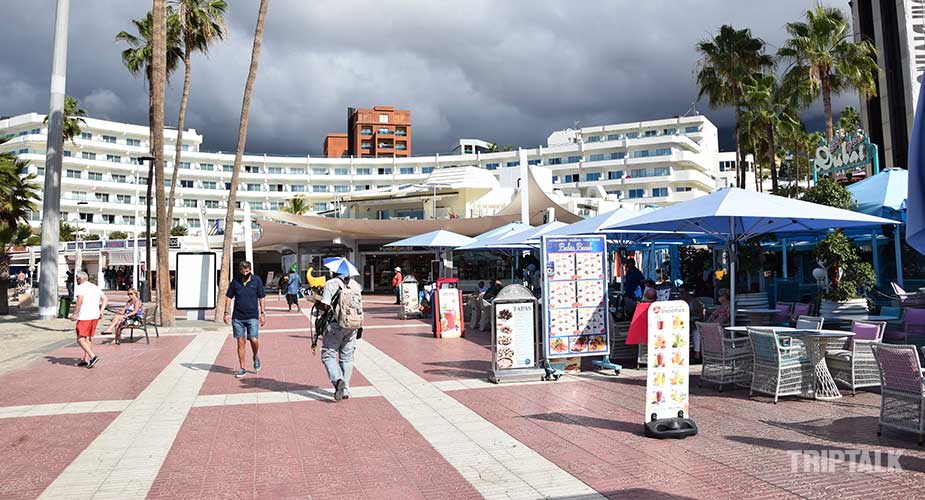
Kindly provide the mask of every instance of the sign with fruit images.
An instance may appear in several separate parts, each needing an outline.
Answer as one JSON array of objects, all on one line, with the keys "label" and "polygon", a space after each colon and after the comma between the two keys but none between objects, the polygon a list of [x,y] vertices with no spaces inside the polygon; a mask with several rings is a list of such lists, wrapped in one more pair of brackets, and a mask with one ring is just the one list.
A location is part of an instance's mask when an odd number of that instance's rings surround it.
[{"label": "sign with fruit images", "polygon": [[605,356],[609,354],[609,318],[607,302],[607,273],[606,240],[604,235],[570,237],[542,237],[543,277],[544,350],[548,360],[588,356]]},{"label": "sign with fruit images", "polygon": [[689,418],[688,408],[689,396],[689,341],[690,317],[688,305],[683,301],[654,302],[648,310],[648,365],[645,416],[646,422],[662,419],[677,418]]},{"label": "sign with fruit images", "polygon": [[437,326],[437,333],[439,337],[446,338],[457,338],[462,336],[462,320],[463,318],[460,297],[460,290],[455,288],[442,288],[437,290],[437,308],[439,324]]}]

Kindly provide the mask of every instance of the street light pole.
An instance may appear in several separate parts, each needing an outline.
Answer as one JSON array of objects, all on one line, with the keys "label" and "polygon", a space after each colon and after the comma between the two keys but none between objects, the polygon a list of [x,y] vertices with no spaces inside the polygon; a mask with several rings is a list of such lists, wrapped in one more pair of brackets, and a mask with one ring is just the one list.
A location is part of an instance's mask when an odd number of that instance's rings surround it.
[{"label": "street light pole", "polygon": [[152,275],[151,274],[151,208],[152,186],[152,181],[154,174],[154,163],[155,157],[148,155],[139,157],[139,161],[149,161],[149,168],[147,180],[146,214],[146,234],[145,239],[146,243],[145,260],[145,269],[146,277],[144,286],[140,292],[142,301],[146,302],[150,301]]},{"label": "street light pole", "polygon": [[60,185],[63,150],[63,134],[68,32],[69,0],[57,0],[52,70],[51,77],[43,198],[40,283],[39,300],[39,318],[44,319],[52,319],[56,317],[58,301],[58,264],[61,185]]}]

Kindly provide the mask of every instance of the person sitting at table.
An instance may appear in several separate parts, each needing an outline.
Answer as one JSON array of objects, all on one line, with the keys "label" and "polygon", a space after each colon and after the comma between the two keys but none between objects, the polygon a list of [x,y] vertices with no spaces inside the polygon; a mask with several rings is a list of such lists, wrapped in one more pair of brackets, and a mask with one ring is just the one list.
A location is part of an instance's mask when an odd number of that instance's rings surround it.
[{"label": "person sitting at table", "polygon": [[115,338],[114,343],[121,344],[121,330],[129,319],[138,318],[143,315],[143,306],[137,292],[134,288],[129,288],[128,292],[128,299],[121,314],[116,314],[113,319],[108,329],[103,332],[105,334],[115,333]]},{"label": "person sitting at table", "polygon": [[489,301],[493,300],[496,295],[500,292],[503,287],[503,285],[500,279],[496,279],[493,283],[491,287],[483,294],[483,299]]},{"label": "person sitting at table", "polygon": [[486,286],[484,281],[479,281],[478,284],[478,293],[480,294],[484,294],[490,289]]},{"label": "person sitting at table", "polygon": [[[723,325],[728,325],[730,318],[730,294],[728,289],[721,289],[718,293],[718,299],[719,305],[710,315],[707,321],[711,323],[719,323]],[[692,345],[694,352],[694,360],[701,360],[701,334],[699,329],[695,328],[692,334]]]}]

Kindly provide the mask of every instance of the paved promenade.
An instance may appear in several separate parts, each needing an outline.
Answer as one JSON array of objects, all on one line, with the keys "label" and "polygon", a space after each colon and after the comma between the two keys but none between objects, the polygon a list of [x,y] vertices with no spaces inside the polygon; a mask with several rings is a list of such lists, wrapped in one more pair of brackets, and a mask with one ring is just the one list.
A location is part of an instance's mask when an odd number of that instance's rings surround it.
[{"label": "paved promenade", "polygon": [[[747,398],[747,391],[697,388],[698,374],[692,374],[691,414],[701,428],[699,436],[679,441],[658,441],[642,437],[645,380],[643,371],[625,370],[620,376],[592,373],[564,377],[557,382],[496,386],[485,381],[490,362],[487,334],[472,331],[463,339],[434,339],[426,321],[399,321],[388,297],[367,298],[367,325],[357,353],[350,399],[335,403],[318,354],[311,355],[307,318],[271,296],[268,325],[261,332],[262,371],[234,379],[237,363],[230,329],[166,333],[150,341],[113,345],[111,336],[94,337],[100,363],[90,370],[75,366],[80,353],[70,333],[59,326],[38,329],[30,323],[0,326],[0,350],[22,354],[0,358],[0,499],[325,499],[536,499],[818,499],[925,498],[925,452],[911,435],[889,431],[876,436],[879,395],[868,391],[831,402],[786,398],[776,405],[764,397]],[[843,458],[855,449],[886,464],[893,459],[902,470],[863,466],[865,458]],[[830,452],[825,472],[791,451]]]}]

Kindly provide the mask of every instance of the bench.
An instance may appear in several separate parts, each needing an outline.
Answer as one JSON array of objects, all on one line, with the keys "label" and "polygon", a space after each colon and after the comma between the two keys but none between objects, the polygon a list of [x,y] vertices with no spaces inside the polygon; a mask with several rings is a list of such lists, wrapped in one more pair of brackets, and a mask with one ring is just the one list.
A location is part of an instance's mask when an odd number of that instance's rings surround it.
[{"label": "bench", "polygon": [[148,333],[148,326],[153,326],[156,335],[159,339],[159,334],[156,314],[158,306],[154,303],[145,303],[143,306],[143,313],[141,318],[135,317],[126,318],[122,326],[122,331],[129,330],[130,334],[130,340],[133,340],[134,329],[140,329],[143,331],[146,343],[150,344]]}]

